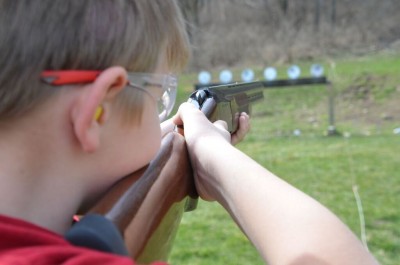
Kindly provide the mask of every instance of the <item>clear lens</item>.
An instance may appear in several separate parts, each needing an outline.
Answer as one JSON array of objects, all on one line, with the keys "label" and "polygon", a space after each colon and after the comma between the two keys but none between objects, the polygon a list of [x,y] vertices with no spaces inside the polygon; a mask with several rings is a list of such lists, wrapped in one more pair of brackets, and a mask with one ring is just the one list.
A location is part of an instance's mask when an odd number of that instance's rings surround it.
[{"label": "clear lens", "polygon": [[160,121],[161,121],[165,120],[172,111],[175,101],[176,97],[177,83],[177,79],[175,76],[171,75],[167,75],[164,79],[163,86],[164,92],[160,98],[158,102],[159,113],[159,117]]},{"label": "clear lens", "polygon": [[147,93],[157,101],[157,105],[159,116],[160,121],[164,121],[172,111],[175,101],[176,97],[177,85],[177,80],[176,76],[172,75],[151,74],[141,73],[130,73],[129,76],[130,85],[139,89]]}]

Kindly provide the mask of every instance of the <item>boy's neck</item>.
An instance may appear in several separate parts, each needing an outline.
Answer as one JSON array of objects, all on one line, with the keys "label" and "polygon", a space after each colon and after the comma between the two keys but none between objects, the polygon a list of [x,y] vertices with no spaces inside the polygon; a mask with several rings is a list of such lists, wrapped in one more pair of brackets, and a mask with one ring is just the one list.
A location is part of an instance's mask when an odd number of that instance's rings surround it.
[{"label": "boy's neck", "polygon": [[68,160],[62,158],[62,152],[51,145],[57,146],[51,140],[52,135],[46,135],[39,129],[35,131],[24,128],[9,130],[5,127],[0,133],[0,184],[0,214],[22,219],[53,231],[62,234],[67,230],[71,223],[72,218],[84,197],[85,193],[85,185],[80,180],[77,169],[68,166]]},{"label": "boy's neck", "polygon": [[[83,199],[82,196],[83,192],[77,183],[69,183],[58,181],[55,176],[52,181],[48,175],[34,175],[29,170],[22,162],[19,167],[28,171],[21,170],[20,174],[12,174],[0,165],[0,183],[8,183],[0,186],[0,214],[22,219],[60,234],[64,234],[71,224],[72,217],[75,213],[80,203]],[[3,155],[4,154],[0,154],[0,160],[5,162]]]}]

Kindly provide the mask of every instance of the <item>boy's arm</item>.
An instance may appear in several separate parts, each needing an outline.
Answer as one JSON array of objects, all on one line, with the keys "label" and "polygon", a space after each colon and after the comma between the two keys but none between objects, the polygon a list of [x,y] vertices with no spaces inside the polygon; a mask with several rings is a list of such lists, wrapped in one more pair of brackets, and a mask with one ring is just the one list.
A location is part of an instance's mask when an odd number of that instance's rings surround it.
[{"label": "boy's arm", "polygon": [[219,128],[210,124],[201,112],[185,103],[173,120],[178,124],[185,123],[185,137],[192,164],[196,173],[196,187],[199,194],[205,200],[216,200],[224,206],[269,264],[378,264],[373,257],[347,227],[333,214],[327,209],[316,201],[277,177],[231,145],[229,141],[229,136]]}]

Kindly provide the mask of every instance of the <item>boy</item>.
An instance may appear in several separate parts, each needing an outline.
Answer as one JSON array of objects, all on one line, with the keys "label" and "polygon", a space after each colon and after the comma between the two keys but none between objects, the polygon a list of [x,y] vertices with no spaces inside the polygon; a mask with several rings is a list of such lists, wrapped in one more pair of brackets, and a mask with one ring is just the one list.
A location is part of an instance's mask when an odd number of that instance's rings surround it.
[{"label": "boy", "polygon": [[[81,204],[103,192],[121,177],[148,164],[158,150],[161,138],[159,113],[165,117],[172,107],[176,80],[168,72],[181,69],[188,56],[188,44],[181,16],[174,1],[112,1],[98,0],[6,1],[0,1],[1,66],[0,81],[0,177],[1,181],[0,192],[0,264],[53,264],[67,262],[74,264],[131,264],[132,260],[72,246],[61,237],[70,227],[73,215]],[[162,97],[164,93],[171,97],[169,101]]]},{"label": "boy", "polygon": [[[0,191],[0,264],[133,264],[128,258],[74,246],[65,241],[62,236],[70,227],[70,218],[81,204],[102,193],[122,176],[135,171],[148,163],[158,151],[161,135],[159,120],[167,115],[173,102],[176,78],[168,73],[182,69],[188,54],[188,47],[182,19],[175,1],[169,0],[50,0],[46,1],[0,0],[0,39],[1,43],[0,78]],[[218,201],[229,211],[266,260],[272,264],[375,264],[374,260],[342,223],[321,205],[281,180],[231,146],[231,137],[222,122],[212,124],[191,105],[183,104],[178,113],[166,124],[185,125],[185,136],[196,175],[196,188],[203,199]],[[241,139],[247,130],[248,116],[241,117],[241,129],[236,136]]]}]

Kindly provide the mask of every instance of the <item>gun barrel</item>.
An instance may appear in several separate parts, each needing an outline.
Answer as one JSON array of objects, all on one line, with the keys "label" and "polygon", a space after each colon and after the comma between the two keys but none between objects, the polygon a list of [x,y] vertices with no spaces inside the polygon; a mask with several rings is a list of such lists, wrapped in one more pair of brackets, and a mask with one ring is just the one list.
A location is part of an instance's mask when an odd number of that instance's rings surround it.
[{"label": "gun barrel", "polygon": [[237,83],[223,85],[213,86],[208,87],[207,90],[215,97],[217,101],[230,100],[236,95],[243,94],[251,93],[257,91],[261,91],[265,87],[263,83],[264,82],[255,81],[257,82]]},{"label": "gun barrel", "polygon": [[[239,113],[244,112],[250,114],[252,104],[263,99],[263,90],[265,87],[263,82],[256,81],[258,82],[237,83],[213,86],[199,90],[198,90],[191,95],[190,100],[204,112],[205,112],[210,121],[223,120],[227,122],[229,132],[233,133],[237,130]],[[205,102],[208,102],[209,99],[212,99],[214,103],[212,105],[206,106]],[[207,110],[203,109],[207,107]]]}]

